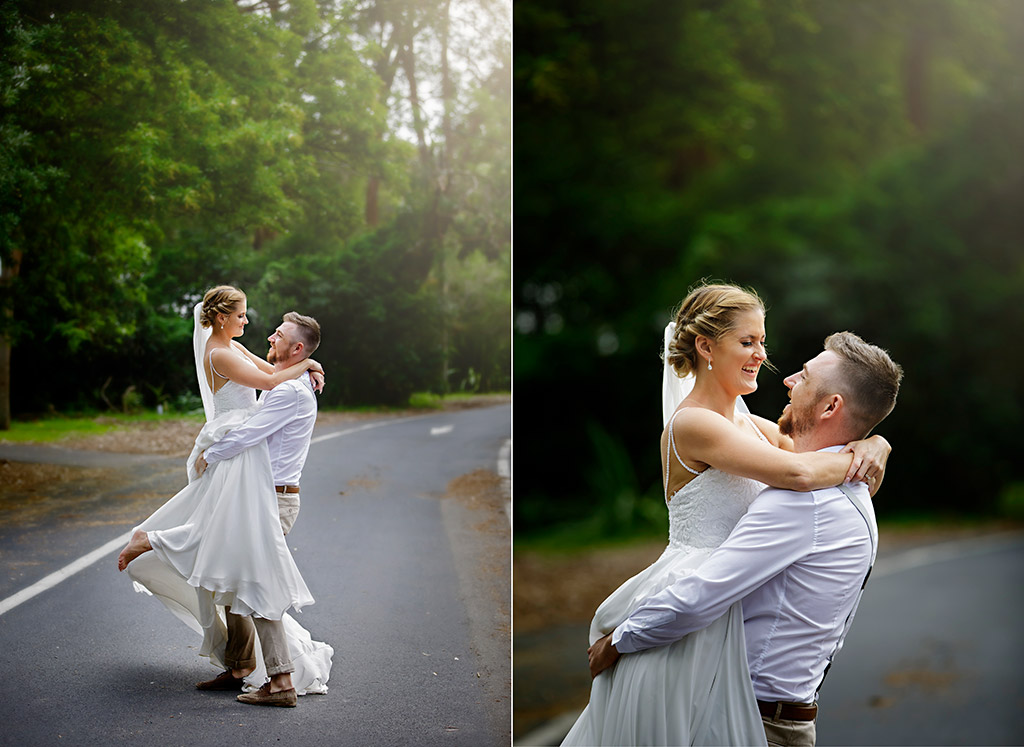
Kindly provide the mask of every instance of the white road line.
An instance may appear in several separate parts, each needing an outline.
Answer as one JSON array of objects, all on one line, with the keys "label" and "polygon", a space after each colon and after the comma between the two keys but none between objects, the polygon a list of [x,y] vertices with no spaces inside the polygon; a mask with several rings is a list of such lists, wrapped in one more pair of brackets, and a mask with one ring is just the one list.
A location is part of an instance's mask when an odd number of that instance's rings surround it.
[{"label": "white road line", "polygon": [[955,540],[908,550],[890,557],[877,560],[872,573],[872,579],[883,577],[915,568],[947,561],[996,552],[1024,543],[1024,533],[1013,531],[991,535]]},{"label": "white road line", "polygon": [[0,602],[0,615],[5,613],[81,571],[115,550],[127,544],[131,536],[131,530],[88,554],[76,560],[32,585],[1,601]]},{"label": "white road line", "polygon": [[512,443],[510,439],[504,442],[499,452],[497,467],[497,471],[502,480],[502,487],[506,496],[506,501],[505,508],[511,525],[512,518],[511,509],[511,451]]},{"label": "white road line", "polygon": [[[0,602],[0,616],[81,571],[127,543],[132,535],[129,531],[35,583]],[[413,420],[422,415],[370,423],[337,432],[327,434],[311,439],[311,445],[319,442],[386,425]]]},{"label": "white road line", "polygon": [[411,417],[399,418],[392,420],[379,421],[320,436],[311,439],[310,444],[315,444],[324,441],[358,432],[393,424],[413,420],[424,416],[413,416]]},{"label": "white road line", "polygon": [[430,433],[431,436],[444,435],[453,431],[454,426],[450,424],[447,425],[431,428]]},{"label": "white road line", "polygon": [[539,745],[546,745],[559,744],[568,733],[581,714],[582,710],[573,710],[562,714],[513,742],[513,747],[535,747]]}]

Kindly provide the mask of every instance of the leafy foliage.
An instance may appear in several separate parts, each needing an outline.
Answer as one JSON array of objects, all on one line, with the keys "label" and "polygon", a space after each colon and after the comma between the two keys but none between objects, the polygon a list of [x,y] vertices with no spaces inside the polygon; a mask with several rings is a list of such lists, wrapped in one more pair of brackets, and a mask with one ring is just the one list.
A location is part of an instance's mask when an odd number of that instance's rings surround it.
[{"label": "leafy foliage", "polygon": [[[1006,349],[1022,320],[1012,300],[1023,292],[1020,212],[1024,148],[1019,125],[1024,107],[1013,72],[1020,69],[1024,8],[1013,2],[765,2],[591,3],[526,1],[515,5],[516,205],[517,259],[515,373],[519,402],[529,402],[530,416],[518,420],[516,531],[538,531],[554,523],[600,515],[615,526],[639,522],[662,503],[658,449],[661,330],[689,286],[706,276],[753,286],[769,301],[768,330],[774,360],[785,375],[815,353],[828,332],[849,328],[890,350],[908,373],[898,408],[880,429],[895,446],[879,513],[923,508],[994,512],[1000,487],[1022,478],[1012,458],[1020,385],[1005,373],[1019,365],[1017,352]],[[750,403],[764,415],[781,411],[786,390],[767,372]],[[921,489],[938,465],[953,490],[939,496]],[[634,465],[628,478],[590,479],[626,461]],[[630,512],[614,495],[634,493]]]},{"label": "leafy foliage", "polygon": [[[443,389],[444,326],[466,327],[478,336],[508,337],[509,281],[508,109],[494,106],[492,90],[509,71],[500,49],[477,61],[487,75],[458,83],[459,102],[435,140],[453,171],[487,175],[446,198],[447,221],[438,229],[435,191],[391,109],[406,99],[381,97],[383,80],[367,54],[376,42],[360,34],[365,13],[384,18],[403,10],[390,3],[341,3],[325,0],[260,3],[111,2],[107,0],[56,0],[3,4],[0,69],[0,216],[0,263],[17,274],[0,287],[0,331],[14,347],[12,378],[14,409],[23,413],[71,404],[86,406],[112,401],[132,387],[151,403],[180,396],[195,386],[188,342],[192,304],[212,285],[229,282],[245,289],[264,329],[276,326],[276,315],[291,308],[320,317],[326,335],[319,358],[332,375],[328,401],[401,403],[413,389]],[[482,247],[485,260],[464,268],[456,296],[442,303],[437,278],[444,246]],[[487,372],[492,386],[509,386],[508,345],[461,346],[464,367]],[[420,36],[433,38],[451,23],[441,4],[411,27],[407,45]],[[458,144],[455,137],[478,138],[483,122],[502,145],[490,152]],[[377,183],[385,206],[373,223],[366,219],[367,187]],[[254,352],[266,349],[256,334],[248,340]],[[483,314],[480,303],[505,304]],[[68,386],[67,370],[76,370],[75,386]],[[425,92],[418,106],[433,105]]]}]

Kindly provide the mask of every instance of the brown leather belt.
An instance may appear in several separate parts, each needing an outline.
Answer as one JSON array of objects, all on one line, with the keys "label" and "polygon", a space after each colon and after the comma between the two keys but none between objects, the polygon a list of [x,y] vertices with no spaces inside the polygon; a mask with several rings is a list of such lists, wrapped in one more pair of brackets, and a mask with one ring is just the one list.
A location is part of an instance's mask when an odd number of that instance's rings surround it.
[{"label": "brown leather belt", "polygon": [[817,704],[806,704],[775,702],[769,702],[758,700],[757,702],[760,713],[764,718],[777,720],[812,721],[816,718]]},{"label": "brown leather belt", "polygon": [[300,490],[298,485],[279,485],[275,487],[276,492],[280,493],[291,494],[298,494]]}]

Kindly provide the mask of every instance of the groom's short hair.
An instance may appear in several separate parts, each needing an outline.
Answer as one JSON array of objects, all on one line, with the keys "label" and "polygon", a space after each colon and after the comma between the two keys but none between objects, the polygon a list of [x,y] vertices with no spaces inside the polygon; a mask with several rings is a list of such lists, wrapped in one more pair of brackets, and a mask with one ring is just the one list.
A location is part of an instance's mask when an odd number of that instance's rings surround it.
[{"label": "groom's short hair", "polygon": [[319,345],[321,337],[320,327],[318,323],[313,317],[302,315],[293,311],[285,314],[283,318],[283,322],[290,322],[296,325],[298,329],[297,334],[300,340],[304,345],[304,352],[307,357],[313,353]]},{"label": "groom's short hair", "polygon": [[903,374],[902,368],[881,348],[868,343],[852,332],[836,332],[825,339],[824,347],[838,356],[841,361],[834,386],[844,397],[851,426],[859,434],[857,438],[865,438],[894,408]]}]

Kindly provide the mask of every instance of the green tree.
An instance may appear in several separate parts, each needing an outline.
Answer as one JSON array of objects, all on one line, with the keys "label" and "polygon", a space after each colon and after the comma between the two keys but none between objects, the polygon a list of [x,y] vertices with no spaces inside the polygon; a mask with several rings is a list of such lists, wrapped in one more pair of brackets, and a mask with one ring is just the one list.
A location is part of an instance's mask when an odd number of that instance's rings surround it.
[{"label": "green tree", "polygon": [[[436,386],[446,392],[462,321],[452,316],[466,304],[451,297],[451,266],[467,251],[480,247],[503,268],[508,262],[501,257],[510,250],[509,145],[512,119],[508,107],[509,57],[507,3],[484,0],[452,6],[451,0],[437,0],[431,3],[373,2],[359,4],[355,24],[370,41],[363,51],[380,78],[381,98],[388,101],[392,123],[415,134],[417,161],[407,164],[408,189],[401,197],[402,204],[422,221],[416,239],[419,251],[433,262],[430,280],[439,297],[441,357]],[[479,279],[509,285],[510,276],[485,272]],[[372,180],[367,203],[376,214],[376,193],[381,181]],[[492,329],[492,334],[507,335],[507,324]]]},{"label": "green tree", "polygon": [[[1019,115],[1012,77],[1020,65],[1021,5],[1007,2],[720,2],[711,10],[705,3],[578,3],[516,3],[516,381],[521,400],[546,417],[524,418],[518,455],[517,530],[588,514],[607,490],[591,481],[616,447],[635,465],[638,493],[660,502],[658,454],[651,436],[658,428],[660,330],[689,286],[705,275],[753,285],[769,297],[769,331],[780,367],[797,366],[835,328],[848,326],[892,348],[912,377],[920,364],[922,329],[940,330],[949,308],[962,306],[968,319],[1019,287],[1017,270],[1005,251],[1020,235],[1001,207],[1021,198],[1015,175],[1005,165],[1019,163],[1018,139],[1001,129]],[[923,402],[949,399],[942,376],[913,380],[887,432],[900,436]],[[911,483],[930,454],[895,455],[885,507],[914,506]],[[995,481],[986,484],[989,505],[999,484],[1014,480],[998,455],[973,450]],[[754,405],[770,414],[783,394],[781,384],[766,377]],[[992,440],[966,428],[961,437],[943,436],[943,455],[951,461],[955,447]],[[581,447],[567,451],[557,473],[543,469],[555,448],[576,438]],[[993,231],[998,234],[978,263],[967,260]],[[567,425],[570,435],[549,427],[550,416]],[[1008,329],[993,322],[993,341]],[[994,405],[973,403],[980,415]],[[982,133],[998,142],[980,146]]]},{"label": "green tree", "polygon": [[[317,238],[299,233],[279,240],[259,259],[263,277],[250,291],[250,305],[259,311],[259,323],[271,330],[286,311],[294,310],[316,317],[323,331],[323,340],[315,356],[327,369],[328,383],[322,398],[326,404],[405,404],[412,392],[431,388],[435,380],[438,351],[436,297],[424,289],[423,279],[430,265],[424,265],[411,249],[420,226],[413,215],[351,241],[316,244]],[[295,252],[299,244],[308,251]]]},{"label": "green tree", "polygon": [[[366,79],[340,26],[328,42],[308,28],[316,20],[315,4],[290,4],[284,19],[257,12],[241,12],[231,4],[118,4],[101,1],[9,10],[11,46],[3,79],[15,106],[7,122],[18,143],[17,158],[32,169],[5,168],[5,203],[12,217],[4,225],[4,259],[21,252],[20,272],[4,294],[12,343],[31,337],[47,346],[47,360],[58,361],[70,355],[94,361],[91,373],[110,352],[149,347],[125,344],[139,334],[167,329],[154,315],[172,319],[207,286],[224,281],[246,282],[237,269],[254,245],[312,216],[351,228],[351,192],[366,158],[358,139],[379,128],[382,120],[367,115]],[[314,90],[314,81],[324,65],[336,65],[352,85]],[[113,356],[106,363],[124,376],[138,376],[143,365]],[[34,388],[26,390],[26,409],[43,400]],[[349,166],[348,179],[337,175]]]},{"label": "green tree", "polygon": [[[448,33],[447,2],[424,6],[307,0],[192,4],[165,0],[143,3],[100,0],[4,3],[0,170],[0,322],[0,336],[16,348],[11,371],[16,408],[24,413],[57,405],[117,403],[116,394],[131,386],[156,399],[192,386],[191,361],[181,353],[190,327],[189,310],[207,287],[227,281],[248,290],[258,323],[270,322],[285,301],[303,310],[322,309],[329,329],[347,329],[336,359],[325,360],[349,383],[331,390],[346,401],[398,401],[414,387],[441,389],[444,350],[454,351],[463,370],[507,386],[510,365],[478,356],[507,356],[507,325],[480,309],[481,298],[508,306],[509,273],[508,54],[492,33]],[[444,300],[437,267],[448,256],[466,297]],[[403,85],[401,100],[391,95],[376,56],[377,45],[390,49],[391,76]],[[374,16],[398,30],[391,47],[375,38]],[[413,87],[434,91],[442,94],[410,106]],[[506,344],[483,345],[485,319]],[[458,5],[457,11],[496,8],[484,1]],[[416,320],[416,335],[398,328],[403,318]],[[5,348],[0,346],[0,396],[4,385]],[[445,199],[437,199],[442,170],[448,185]],[[77,372],[75,387],[66,387],[66,370]],[[301,284],[309,284],[308,302],[302,304]],[[467,276],[479,272],[483,288]],[[469,54],[486,42],[486,54]],[[458,313],[474,315],[463,325]]]}]

